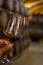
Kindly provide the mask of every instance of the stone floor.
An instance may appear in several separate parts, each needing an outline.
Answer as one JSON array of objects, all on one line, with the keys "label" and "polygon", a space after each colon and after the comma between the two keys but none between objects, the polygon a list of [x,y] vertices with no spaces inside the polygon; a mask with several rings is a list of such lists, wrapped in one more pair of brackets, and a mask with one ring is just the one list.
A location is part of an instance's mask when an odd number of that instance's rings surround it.
[{"label": "stone floor", "polygon": [[11,65],[43,65],[43,44],[35,43],[33,44],[31,44],[29,48],[28,48],[22,53],[20,57],[13,61],[15,62]]}]

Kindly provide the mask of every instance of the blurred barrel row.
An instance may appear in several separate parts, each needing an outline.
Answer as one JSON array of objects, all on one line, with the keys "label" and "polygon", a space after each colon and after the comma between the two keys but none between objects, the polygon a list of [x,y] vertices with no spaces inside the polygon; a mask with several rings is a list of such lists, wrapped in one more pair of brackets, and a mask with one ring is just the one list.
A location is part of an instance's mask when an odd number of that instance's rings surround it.
[{"label": "blurred barrel row", "polygon": [[36,40],[37,39],[38,40],[43,39],[43,14],[33,14],[32,19],[30,22],[29,28],[29,32],[31,33],[29,33],[31,38]]},{"label": "blurred barrel row", "polygon": [[[29,29],[28,23],[29,25],[28,16],[28,8],[26,8],[23,4],[23,3],[18,0],[0,0],[0,29],[1,37],[0,38],[5,38],[8,37],[14,44],[13,50],[13,54],[14,56],[20,54],[21,51],[22,53],[23,49],[24,49],[28,47],[30,42],[29,37],[29,31],[28,27]],[[6,36],[7,37],[5,37],[5,36]]]}]

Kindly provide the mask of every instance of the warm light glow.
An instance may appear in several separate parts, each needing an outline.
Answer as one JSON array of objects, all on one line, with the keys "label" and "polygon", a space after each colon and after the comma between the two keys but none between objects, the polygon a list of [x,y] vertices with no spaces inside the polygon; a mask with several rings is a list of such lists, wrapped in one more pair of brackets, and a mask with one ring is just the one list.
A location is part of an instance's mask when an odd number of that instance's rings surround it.
[{"label": "warm light glow", "polygon": [[24,4],[25,7],[30,8],[33,6],[34,6],[41,2],[42,1],[35,1],[37,2],[33,2],[29,3],[29,2]]}]

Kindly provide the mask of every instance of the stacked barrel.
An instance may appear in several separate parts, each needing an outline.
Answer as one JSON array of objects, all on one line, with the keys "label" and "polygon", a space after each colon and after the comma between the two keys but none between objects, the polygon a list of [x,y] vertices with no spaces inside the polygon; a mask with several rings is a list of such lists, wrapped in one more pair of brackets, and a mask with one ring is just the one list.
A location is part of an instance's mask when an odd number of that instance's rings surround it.
[{"label": "stacked barrel", "polygon": [[37,41],[36,40],[38,41],[43,38],[43,14],[33,14],[32,19],[30,25],[30,36],[33,40]]},{"label": "stacked barrel", "polygon": [[6,36],[5,39],[7,37],[8,38],[14,43],[13,50],[13,54],[14,56],[20,54],[21,51],[23,51],[23,49],[27,47],[29,44],[29,31],[28,27],[29,29],[28,22],[28,9],[25,7],[24,7],[23,3],[18,0],[0,0],[0,28],[3,30],[1,31],[0,32],[4,34],[3,37],[3,39],[5,35]]}]

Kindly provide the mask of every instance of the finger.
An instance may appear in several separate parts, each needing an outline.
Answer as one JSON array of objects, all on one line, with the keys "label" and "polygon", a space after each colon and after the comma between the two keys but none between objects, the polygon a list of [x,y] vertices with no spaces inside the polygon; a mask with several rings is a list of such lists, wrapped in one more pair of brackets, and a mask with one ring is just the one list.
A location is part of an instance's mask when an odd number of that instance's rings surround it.
[{"label": "finger", "polygon": [[6,45],[10,43],[8,40],[4,40],[3,43]]},{"label": "finger", "polygon": [[3,42],[4,41],[0,39],[0,48],[4,46]]},{"label": "finger", "polygon": [[2,39],[0,39],[0,45],[4,45],[9,43],[5,40],[3,39]]},{"label": "finger", "polygon": [[13,54],[10,50],[9,55],[11,58],[13,55]]},{"label": "finger", "polygon": [[0,44],[3,44],[3,41],[5,40],[1,39],[0,40]]},{"label": "finger", "polygon": [[14,44],[12,42],[7,39],[6,39],[3,41],[5,45],[10,44]]},{"label": "finger", "polygon": [[2,57],[4,53],[5,53],[11,49],[13,45],[11,44],[7,44],[9,45],[4,46],[6,47],[0,48],[0,57]]},{"label": "finger", "polygon": [[10,43],[12,43],[8,40],[4,39],[0,39],[0,48]]},{"label": "finger", "polygon": [[0,39],[0,48],[1,48],[9,43],[7,42],[9,41],[3,40],[5,39]]},{"label": "finger", "polygon": [[10,50],[7,55],[7,58],[10,59],[12,58],[13,54]]}]

